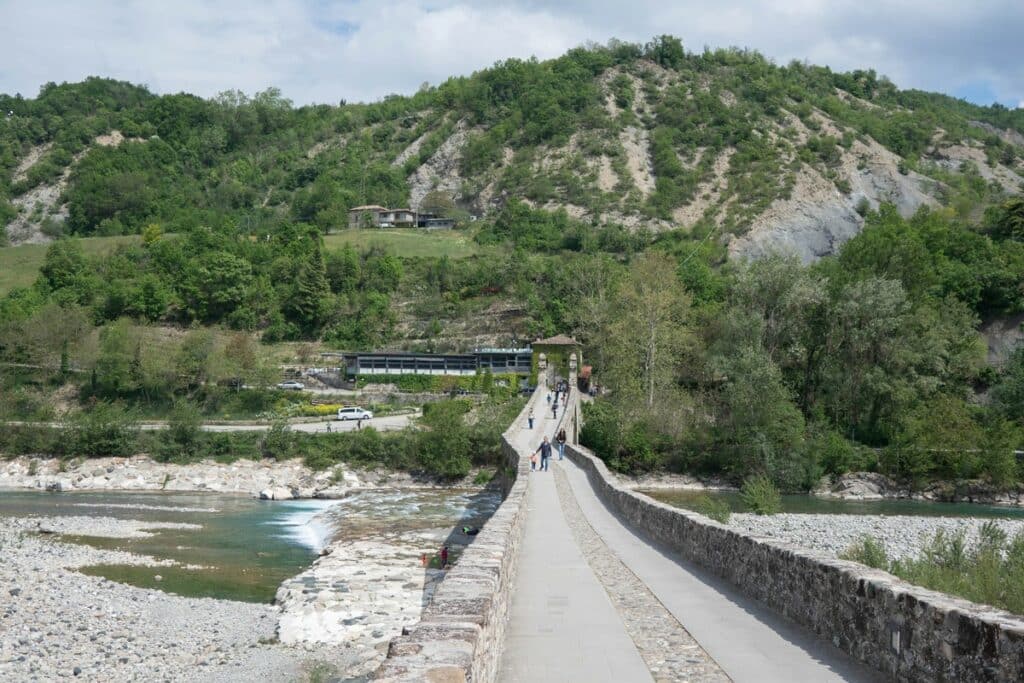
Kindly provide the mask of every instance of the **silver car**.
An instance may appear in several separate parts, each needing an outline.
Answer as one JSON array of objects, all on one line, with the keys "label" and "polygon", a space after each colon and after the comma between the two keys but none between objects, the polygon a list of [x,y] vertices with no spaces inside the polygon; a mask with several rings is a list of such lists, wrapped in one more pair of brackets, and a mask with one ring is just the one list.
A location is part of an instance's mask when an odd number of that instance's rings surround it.
[{"label": "silver car", "polygon": [[373,419],[373,413],[360,407],[353,406],[351,407],[347,407],[339,408],[337,412],[337,420],[354,420]]},{"label": "silver car", "polygon": [[275,386],[279,389],[286,390],[296,390],[300,391],[304,389],[304,384],[301,382],[293,380],[289,380],[280,383]]}]

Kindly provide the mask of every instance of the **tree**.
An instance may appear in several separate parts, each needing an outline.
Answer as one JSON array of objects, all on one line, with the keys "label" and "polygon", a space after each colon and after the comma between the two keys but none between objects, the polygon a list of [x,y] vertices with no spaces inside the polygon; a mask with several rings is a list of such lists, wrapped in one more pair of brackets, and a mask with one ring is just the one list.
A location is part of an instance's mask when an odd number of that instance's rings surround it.
[{"label": "tree", "polygon": [[719,409],[716,413],[715,430],[728,458],[723,464],[729,470],[741,477],[753,474],[767,474],[784,489],[806,488],[816,478],[801,458],[804,424],[803,418],[793,401],[792,392],[783,384],[781,371],[764,350],[752,345],[735,351],[730,357],[719,360],[719,368],[724,380],[719,396]]},{"label": "tree", "polygon": [[84,252],[79,241],[72,239],[62,239],[52,243],[47,249],[38,282],[45,290],[58,294],[61,300],[70,303],[88,304],[92,298],[96,285],[95,280],[89,270]]},{"label": "tree", "polygon": [[222,351],[222,367],[223,377],[227,378],[237,390],[240,384],[253,382],[257,366],[256,347],[251,335],[237,331],[229,337]]},{"label": "tree", "polygon": [[425,429],[419,432],[416,439],[416,452],[419,462],[424,469],[446,478],[452,479],[464,476],[470,471],[470,435],[464,420],[465,407],[458,401],[441,401],[430,405],[430,410],[425,412],[421,421]]},{"label": "tree", "polygon": [[92,328],[87,311],[77,306],[65,308],[50,302],[20,326],[19,341],[30,352],[32,362],[54,369],[63,368],[62,377],[69,368],[73,356],[77,356]]},{"label": "tree", "polygon": [[129,320],[122,318],[106,326],[101,330],[99,352],[95,365],[97,389],[103,395],[114,397],[130,394],[139,389],[138,374],[133,369],[137,362],[141,341]]},{"label": "tree", "polygon": [[209,379],[209,364],[212,359],[214,339],[213,333],[206,329],[197,329],[189,332],[184,338],[176,355],[174,367],[175,371],[175,387],[180,391],[190,391],[201,386]]},{"label": "tree", "polygon": [[1020,197],[1014,197],[1002,204],[990,224],[990,234],[996,239],[1009,239],[1024,243],[1024,200]]},{"label": "tree", "polygon": [[610,256],[603,255],[582,255],[571,260],[565,267],[569,292],[568,317],[574,336],[582,341],[594,358],[600,372],[607,368],[607,356],[610,339],[609,331],[616,312],[615,296],[623,270]]},{"label": "tree", "polygon": [[609,327],[609,372],[624,400],[638,400],[649,410],[653,408],[657,399],[666,400],[676,392],[678,370],[682,357],[683,346],[689,333],[686,326],[689,314],[690,300],[676,277],[676,264],[669,257],[655,253],[641,254],[631,265],[629,272],[618,293],[616,313]]},{"label": "tree", "polygon": [[993,406],[1003,414],[1006,418],[1017,421],[1024,427],[1024,347],[1019,347],[1011,355],[997,383],[992,390],[992,398]]},{"label": "tree", "polygon": [[319,245],[315,245],[306,256],[299,270],[294,289],[284,308],[285,314],[298,325],[305,335],[312,335],[324,324],[330,291],[326,274],[326,267]]},{"label": "tree", "polygon": [[932,475],[950,479],[976,477],[980,470],[980,450],[985,440],[984,431],[971,417],[967,406],[963,400],[949,395],[939,395],[919,404],[903,417],[892,454],[887,454],[887,462],[893,473],[921,481]]},{"label": "tree", "polygon": [[328,253],[326,260],[326,274],[332,293],[350,293],[356,290],[361,278],[361,262],[359,256],[351,245],[346,243],[340,251]]},{"label": "tree", "polygon": [[212,321],[221,319],[231,313],[246,300],[249,290],[253,283],[252,267],[249,262],[229,252],[223,251],[211,251],[202,254],[192,262],[184,275],[184,282],[182,286],[184,302],[193,318],[204,321]]},{"label": "tree", "polygon": [[679,69],[685,61],[685,52],[681,40],[673,36],[667,35],[659,35],[645,45],[644,56],[663,67],[670,69]]}]

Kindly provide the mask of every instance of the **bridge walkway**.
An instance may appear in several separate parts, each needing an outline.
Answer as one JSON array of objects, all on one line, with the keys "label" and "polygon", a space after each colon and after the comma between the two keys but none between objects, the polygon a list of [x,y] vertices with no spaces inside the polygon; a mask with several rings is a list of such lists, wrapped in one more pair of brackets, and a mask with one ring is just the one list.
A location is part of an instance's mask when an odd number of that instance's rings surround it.
[{"label": "bridge walkway", "polygon": [[[584,472],[568,460],[552,459],[550,472],[534,472],[527,496],[527,515],[498,680],[509,682],[579,681],[635,681],[654,680],[607,590],[591,569],[564,516],[555,482],[556,467],[567,476],[573,498],[595,533],[693,637],[725,675],[737,682],[874,681],[882,678],[825,641],[813,636],[733,590],[730,586],[635,534],[597,497]],[[515,440],[523,458],[538,446],[544,434],[551,436],[557,424],[544,413],[542,400],[537,406],[538,422],[531,432],[524,424]],[[657,680],[669,680],[656,673]]]},{"label": "bridge walkway", "polygon": [[[603,587],[595,576],[577,545],[563,516],[553,478],[554,471],[530,473],[532,480],[526,497],[527,515],[515,580],[513,597],[499,672],[499,681],[528,683],[616,681],[620,683],[653,680]],[[523,426],[516,445],[523,457],[536,450],[545,434],[552,439],[558,425],[540,401],[536,408],[537,420],[532,431]]]}]

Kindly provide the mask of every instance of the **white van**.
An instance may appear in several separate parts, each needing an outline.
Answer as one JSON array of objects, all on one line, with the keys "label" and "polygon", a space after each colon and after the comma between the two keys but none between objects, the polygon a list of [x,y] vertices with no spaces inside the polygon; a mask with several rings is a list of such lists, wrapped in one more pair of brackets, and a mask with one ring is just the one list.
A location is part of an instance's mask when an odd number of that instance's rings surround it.
[{"label": "white van", "polygon": [[373,413],[360,407],[352,407],[343,407],[338,409],[337,414],[337,420],[352,420],[373,419]]}]

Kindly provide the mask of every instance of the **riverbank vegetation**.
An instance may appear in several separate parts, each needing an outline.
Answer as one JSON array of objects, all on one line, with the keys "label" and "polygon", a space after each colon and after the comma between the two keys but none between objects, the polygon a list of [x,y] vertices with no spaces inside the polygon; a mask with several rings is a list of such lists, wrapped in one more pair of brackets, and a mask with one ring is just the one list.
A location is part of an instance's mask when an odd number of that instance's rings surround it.
[{"label": "riverbank vegetation", "polygon": [[965,598],[973,602],[991,605],[1018,614],[1024,614],[1024,532],[1011,537],[991,520],[980,528],[977,539],[969,543],[964,533],[946,533],[941,530],[934,535],[919,557],[892,561],[881,544],[866,536],[840,556],[872,567],[885,570],[916,585]]},{"label": "riverbank vegetation", "polygon": [[[663,467],[740,480],[765,473],[783,490],[808,490],[823,476],[874,469],[908,482],[983,478],[1000,487],[1016,484],[1022,476],[1013,451],[1024,447],[1019,386],[1024,353],[1016,352],[1001,371],[986,365],[984,342],[976,330],[981,318],[1024,310],[1024,242],[1004,235],[1019,219],[1020,205],[1011,201],[974,226],[946,212],[922,210],[911,219],[903,219],[889,206],[868,215],[864,232],[846,244],[838,255],[807,266],[792,258],[774,257],[710,270],[692,245],[659,239],[647,259],[661,259],[663,291],[636,295],[651,267],[640,260],[612,272],[580,305],[586,311],[606,306],[586,335],[591,361],[599,363],[609,394],[586,408],[582,440],[621,472],[640,472]],[[655,402],[640,388],[658,383]],[[974,400],[980,390],[988,390],[992,401]]]},{"label": "riverbank vegetation", "polygon": [[501,463],[501,435],[524,404],[521,399],[493,400],[475,407],[463,400],[434,402],[415,425],[403,430],[379,432],[371,426],[355,431],[315,434],[291,430],[284,420],[274,422],[267,431],[215,432],[201,430],[201,415],[195,403],[179,399],[172,408],[166,430],[140,430],[135,416],[118,404],[98,402],[63,425],[7,425],[0,432],[0,456],[13,457],[23,455],[70,459],[147,454],[161,462],[183,464],[208,459],[227,463],[241,458],[286,460],[301,457],[312,469],[323,470],[341,464],[406,471],[450,481],[466,476],[473,467],[498,468]]}]

